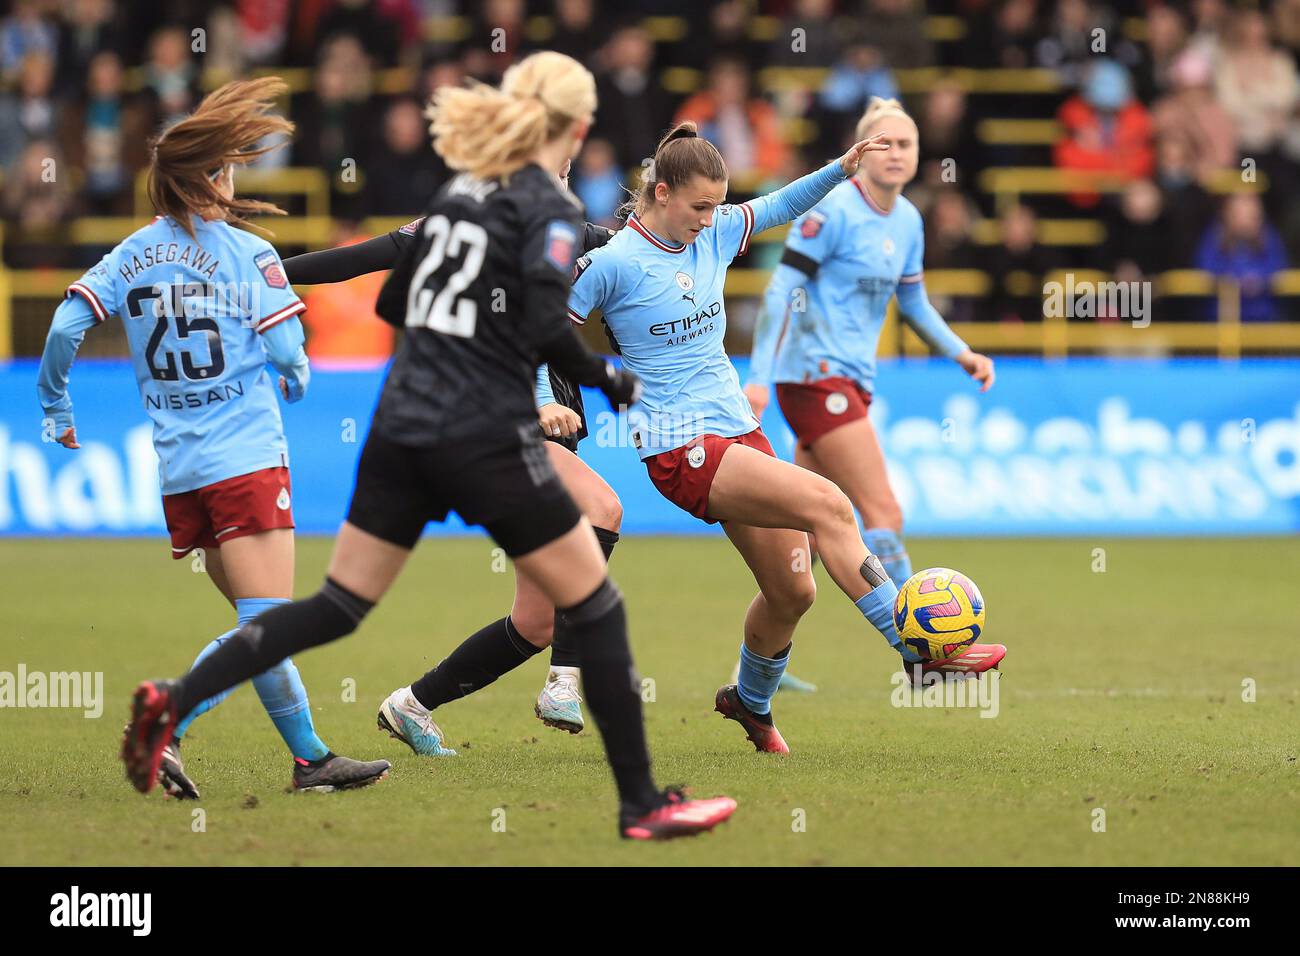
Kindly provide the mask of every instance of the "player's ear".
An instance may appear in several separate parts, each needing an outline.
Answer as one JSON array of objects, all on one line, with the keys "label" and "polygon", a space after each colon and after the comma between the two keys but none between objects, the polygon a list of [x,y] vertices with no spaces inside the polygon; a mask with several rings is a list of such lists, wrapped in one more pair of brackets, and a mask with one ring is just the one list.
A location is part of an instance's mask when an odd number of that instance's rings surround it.
[{"label": "player's ear", "polygon": [[588,136],[591,126],[591,119],[575,121],[572,127],[575,147],[574,154],[578,152]]},{"label": "player's ear", "polygon": [[669,200],[671,192],[670,187],[665,183],[661,181],[655,184],[654,193],[656,202],[666,205]]}]

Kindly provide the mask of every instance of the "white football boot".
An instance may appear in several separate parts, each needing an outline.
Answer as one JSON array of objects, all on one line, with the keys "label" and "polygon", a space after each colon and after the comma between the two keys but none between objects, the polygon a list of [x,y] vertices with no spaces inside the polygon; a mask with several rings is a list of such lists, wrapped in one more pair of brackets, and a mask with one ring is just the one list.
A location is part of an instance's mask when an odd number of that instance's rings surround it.
[{"label": "white football boot", "polygon": [[547,680],[536,702],[534,714],[548,726],[578,735],[584,728],[584,720],[581,707],[581,698],[578,692],[580,669],[575,667],[552,667],[549,672]]},{"label": "white football boot", "polygon": [[431,717],[431,712],[418,701],[408,685],[393,692],[382,703],[378,713],[377,722],[379,729],[387,731],[390,736],[407,744],[417,755],[435,757],[453,757],[457,755],[455,750],[443,746],[444,734]]}]

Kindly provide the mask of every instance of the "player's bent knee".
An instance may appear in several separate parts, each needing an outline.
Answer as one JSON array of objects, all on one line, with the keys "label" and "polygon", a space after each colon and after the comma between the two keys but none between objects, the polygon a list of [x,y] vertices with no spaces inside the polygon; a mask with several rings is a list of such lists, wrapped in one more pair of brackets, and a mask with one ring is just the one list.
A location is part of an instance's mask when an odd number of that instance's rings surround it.
[{"label": "player's bent knee", "polygon": [[811,502],[814,512],[814,522],[816,526],[824,526],[834,527],[856,524],[855,512],[851,501],[838,486],[828,480],[822,480],[811,498]]},{"label": "player's bent knee", "polygon": [[[786,619],[799,619],[810,610],[816,600],[816,587],[815,578],[809,573],[800,573],[788,585],[782,588],[776,597],[779,607],[779,613]],[[766,595],[770,605],[773,600],[772,596]]]},{"label": "player's bent knee", "polygon": [[606,493],[593,498],[585,512],[586,517],[594,527],[603,528],[616,532],[620,531],[623,514],[623,509],[620,499],[611,489],[606,489]]},{"label": "player's bent knee", "polygon": [[529,643],[537,647],[547,647],[552,643],[554,632],[554,609],[549,607],[543,608],[513,608],[510,617],[511,623],[520,636]]}]

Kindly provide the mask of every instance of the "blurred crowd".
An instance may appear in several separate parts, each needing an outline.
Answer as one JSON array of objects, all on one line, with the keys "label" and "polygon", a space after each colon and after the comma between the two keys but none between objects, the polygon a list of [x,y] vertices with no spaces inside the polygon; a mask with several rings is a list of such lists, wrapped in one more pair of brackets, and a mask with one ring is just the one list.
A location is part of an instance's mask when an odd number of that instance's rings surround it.
[{"label": "blurred crowd", "polygon": [[[80,266],[97,251],[69,243],[60,228],[79,216],[131,215],[150,135],[196,105],[208,80],[258,69],[299,69],[305,78],[286,106],[299,131],[290,148],[264,158],[270,164],[319,167],[331,177],[331,214],[344,223],[339,240],[354,239],[355,223],[368,216],[414,216],[446,173],[429,147],[422,105],[436,87],[474,77],[491,82],[523,54],[538,48],[558,49],[587,63],[597,76],[600,106],[592,136],[574,167],[572,184],[594,220],[612,224],[633,172],[674,120],[692,118],[721,149],[733,174],[732,198],[773,189],[839,152],[870,97],[901,95],[920,126],[921,172],[908,193],[926,215],[928,269],[980,269],[992,278],[990,295],[940,302],[950,318],[1028,322],[1041,317],[1041,278],[1057,268],[1098,269],[1122,279],[1140,279],[1184,267],[1240,279],[1245,320],[1280,319],[1286,308],[1269,294],[1269,276],[1300,261],[1300,204],[1288,201],[1300,181],[1300,0],[1237,4],[1222,0],[1110,3],[1081,0],[525,0],[11,0],[0,4],[0,212],[6,231],[4,259],[10,267]],[[1117,188],[998,197],[980,187],[980,171],[1001,166],[1047,166],[1109,174]],[[920,93],[900,92],[899,73],[926,67],[1051,70],[1059,79],[1059,92],[989,92],[939,73]],[[984,120],[1056,121],[1056,140],[1017,142],[979,134]],[[1046,241],[1046,222],[1094,219],[1106,229],[1102,243]],[[823,68],[809,82],[765,83],[774,68]],[[938,15],[959,30],[931,31],[926,17]],[[980,220],[994,221],[996,236],[980,234]],[[1187,317],[1213,318],[1212,303]]]}]

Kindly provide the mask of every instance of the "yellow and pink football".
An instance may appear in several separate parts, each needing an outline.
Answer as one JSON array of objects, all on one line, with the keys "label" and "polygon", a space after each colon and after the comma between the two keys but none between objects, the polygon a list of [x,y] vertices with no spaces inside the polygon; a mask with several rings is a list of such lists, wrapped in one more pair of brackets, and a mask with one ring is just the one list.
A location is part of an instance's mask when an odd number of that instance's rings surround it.
[{"label": "yellow and pink football", "polygon": [[982,635],[985,622],[985,604],[978,587],[965,574],[946,568],[931,568],[916,573],[904,583],[894,604],[894,618],[897,631],[904,645],[929,660],[946,660],[960,655]]}]

